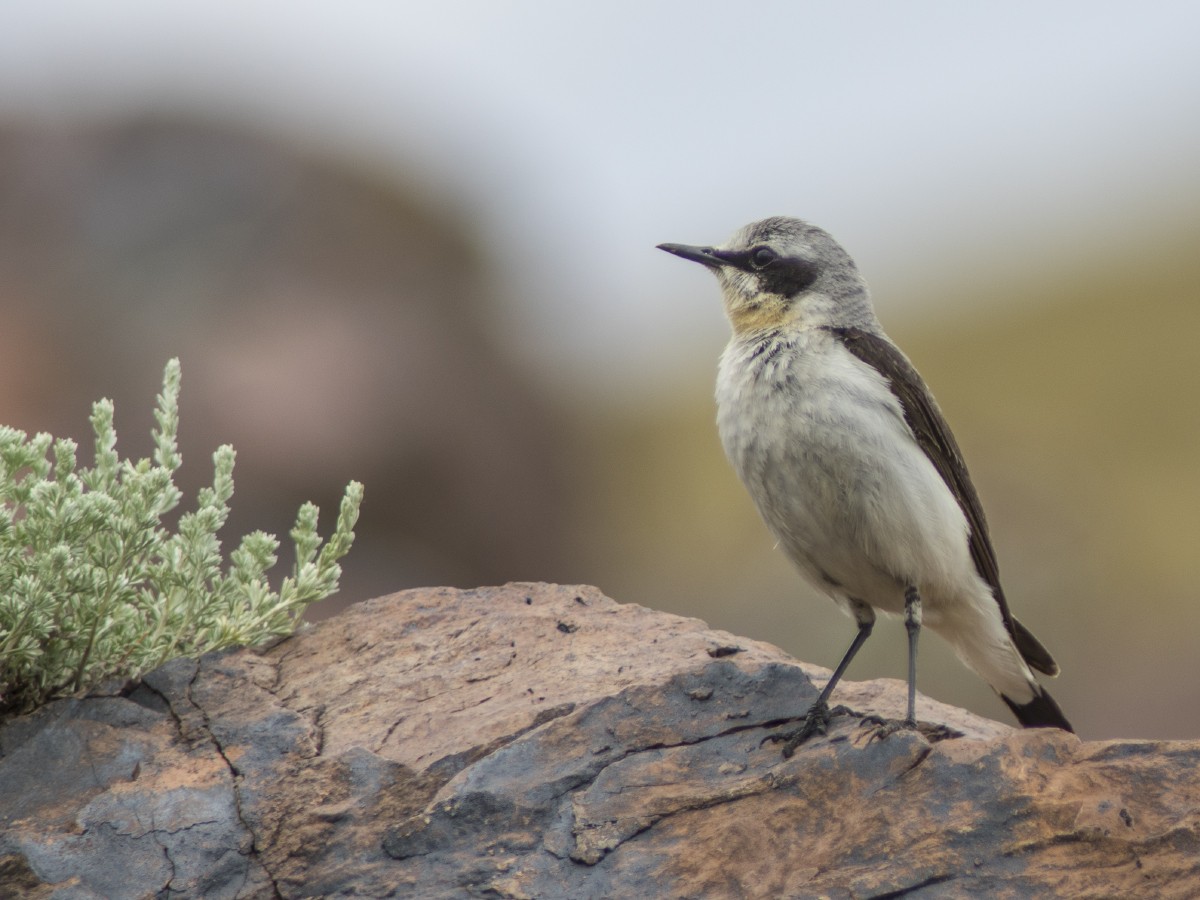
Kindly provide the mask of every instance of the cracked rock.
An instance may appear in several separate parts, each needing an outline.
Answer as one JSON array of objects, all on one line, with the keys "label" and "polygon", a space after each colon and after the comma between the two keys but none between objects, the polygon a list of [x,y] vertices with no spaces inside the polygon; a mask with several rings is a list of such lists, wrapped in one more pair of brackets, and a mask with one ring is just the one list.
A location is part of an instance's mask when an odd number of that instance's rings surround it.
[{"label": "cracked rock", "polygon": [[522,584],[473,590],[421,589],[370,601],[263,650],[247,649],[168,663],[123,696],[63,700],[0,726],[0,897],[211,898],[358,896],[582,898],[650,896],[736,897],[1193,896],[1200,873],[1200,743],[1086,742],[1057,731],[1020,731],[919,697],[918,715],[965,735],[932,744],[915,731],[872,742],[859,717],[900,715],[906,698],[902,682],[846,683],[836,699],[851,709],[788,760],[762,739],[808,708],[829,672],[793,661],[775,647],[709,629],[702,622],[615,603],[589,587]]}]

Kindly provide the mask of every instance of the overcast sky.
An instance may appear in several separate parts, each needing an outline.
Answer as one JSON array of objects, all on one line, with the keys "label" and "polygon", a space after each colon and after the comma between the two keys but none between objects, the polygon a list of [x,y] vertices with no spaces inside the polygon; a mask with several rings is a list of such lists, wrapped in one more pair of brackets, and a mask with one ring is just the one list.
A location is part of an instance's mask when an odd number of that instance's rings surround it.
[{"label": "overcast sky", "polygon": [[718,242],[746,221],[777,213],[801,215],[830,229],[857,256],[888,319],[883,287],[904,285],[906,297],[938,267],[991,254],[1010,261],[1069,251],[1064,234],[1111,246],[1162,218],[1192,214],[1200,197],[1200,3],[865,3],[601,2],[177,2],[6,3],[0,33],[0,117],[100,117],[150,108],[215,112],[252,122],[398,174],[437,202],[449,202],[470,216],[524,301],[502,317],[515,343],[575,358],[585,373],[619,360],[634,373],[654,358],[667,364],[723,329],[715,287],[652,247],[661,241]]}]

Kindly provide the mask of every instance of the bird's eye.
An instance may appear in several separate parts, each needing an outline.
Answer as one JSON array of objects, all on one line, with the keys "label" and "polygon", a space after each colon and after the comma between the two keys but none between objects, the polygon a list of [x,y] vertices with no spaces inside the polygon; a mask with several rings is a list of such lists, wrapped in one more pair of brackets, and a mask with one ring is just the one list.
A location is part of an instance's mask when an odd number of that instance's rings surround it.
[{"label": "bird's eye", "polygon": [[777,259],[777,253],[770,248],[763,246],[752,250],[749,257],[749,260],[752,266],[757,269],[763,269]]}]

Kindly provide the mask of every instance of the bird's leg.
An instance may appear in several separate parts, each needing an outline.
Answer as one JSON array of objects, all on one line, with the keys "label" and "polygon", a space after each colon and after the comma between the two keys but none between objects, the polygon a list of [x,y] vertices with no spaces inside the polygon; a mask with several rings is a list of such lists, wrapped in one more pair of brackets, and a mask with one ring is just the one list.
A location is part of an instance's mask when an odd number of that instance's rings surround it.
[{"label": "bird's leg", "polygon": [[852,660],[871,633],[875,617],[873,610],[866,604],[856,602],[853,607],[859,629],[852,643],[813,705],[809,708],[801,725],[794,730],[766,736],[762,742],[784,742],[782,753],[785,758],[790,758],[798,746],[816,734],[825,734],[831,714],[828,704],[828,698]]},{"label": "bird's leg", "polygon": [[916,665],[918,641],[922,620],[922,605],[920,595],[916,587],[910,584],[905,591],[905,626],[908,637],[908,692],[907,715],[904,723],[906,727],[915,728]]},{"label": "bird's leg", "polygon": [[904,720],[888,722],[873,716],[864,717],[864,723],[872,723],[877,726],[868,741],[881,740],[900,730],[918,730],[931,742],[962,736],[959,732],[944,725],[927,723],[918,725],[915,715],[916,681],[916,664],[918,640],[922,622],[922,608],[920,595],[916,586],[910,585],[905,590],[905,625],[908,636],[909,654],[907,712]]}]

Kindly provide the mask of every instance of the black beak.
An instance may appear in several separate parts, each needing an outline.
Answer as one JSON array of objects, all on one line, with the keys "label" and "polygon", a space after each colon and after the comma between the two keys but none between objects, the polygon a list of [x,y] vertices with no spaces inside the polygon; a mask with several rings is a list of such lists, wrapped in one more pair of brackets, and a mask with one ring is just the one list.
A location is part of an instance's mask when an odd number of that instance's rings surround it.
[{"label": "black beak", "polygon": [[726,260],[722,259],[718,252],[712,247],[693,246],[673,243],[664,243],[656,246],[657,248],[687,260],[697,262],[714,269],[719,268],[727,264]]}]

